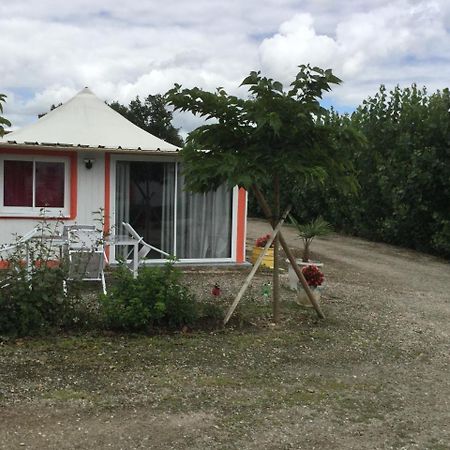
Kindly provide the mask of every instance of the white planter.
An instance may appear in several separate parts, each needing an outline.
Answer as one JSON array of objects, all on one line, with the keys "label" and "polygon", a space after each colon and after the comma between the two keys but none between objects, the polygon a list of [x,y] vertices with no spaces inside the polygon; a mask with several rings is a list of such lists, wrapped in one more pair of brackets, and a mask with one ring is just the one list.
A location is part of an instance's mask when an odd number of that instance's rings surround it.
[{"label": "white planter", "polygon": [[[303,307],[310,307],[312,308],[313,306],[306,293],[302,286],[299,286],[295,300],[295,302],[299,305]],[[315,287],[310,287],[310,289],[316,301],[319,302],[320,298],[320,289]]]},{"label": "white planter", "polygon": [[[293,268],[289,261],[290,260],[287,260],[288,264],[288,280],[290,290],[294,290],[298,291],[301,287],[302,291],[303,289]],[[301,269],[303,267],[312,265],[318,267],[323,267],[323,263],[317,262],[312,261],[304,262],[300,259],[296,260]]]}]

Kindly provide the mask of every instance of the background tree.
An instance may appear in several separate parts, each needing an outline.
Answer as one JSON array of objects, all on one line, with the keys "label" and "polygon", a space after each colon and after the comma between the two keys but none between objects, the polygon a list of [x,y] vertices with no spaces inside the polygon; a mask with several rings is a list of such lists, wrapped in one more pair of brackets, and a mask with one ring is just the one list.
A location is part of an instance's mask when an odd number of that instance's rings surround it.
[{"label": "background tree", "polygon": [[163,96],[158,94],[154,95],[148,95],[142,102],[138,95],[136,99],[131,101],[127,107],[115,101],[108,105],[118,112],[133,123],[143,129],[157,137],[162,139],[172,144],[180,147],[183,145],[183,141],[177,129],[172,125],[173,113],[167,110]]},{"label": "background tree", "polygon": [[[281,210],[287,205],[281,204],[283,187],[288,182],[294,182],[301,186],[313,178],[323,181],[327,177],[353,188],[352,165],[347,148],[357,138],[352,128],[343,123],[341,127],[330,126],[326,119],[327,112],[320,104],[321,94],[331,90],[331,84],[337,84],[341,81],[328,70],[303,65],[287,91],[279,81],[261,76],[259,72],[253,72],[241,83],[249,88],[250,98],[244,99],[230,95],[220,87],[214,94],[198,88],[184,89],[178,85],[167,93],[167,100],[177,110],[188,111],[208,119],[214,119],[214,123],[203,125],[190,133],[182,153],[188,190],[203,192],[216,188],[225,182],[231,187],[236,185],[253,190],[265,212],[271,211],[272,225],[279,220]],[[278,240],[276,238],[273,286],[274,320],[279,321],[278,274]],[[280,239],[286,253],[290,252],[281,236]]]},{"label": "background tree", "polygon": [[[52,104],[50,108],[50,111],[52,111],[61,106],[62,106],[62,103],[60,103],[56,105],[54,104]],[[39,115],[38,113],[38,118],[40,118],[44,117],[47,113],[40,113]]]},{"label": "background tree", "polygon": [[[1,116],[0,117],[0,137],[2,137],[5,133],[4,126],[11,126],[11,123],[5,118]],[[3,113],[3,107],[2,102],[3,104],[6,100],[6,97],[8,97],[4,94],[0,94],[0,113]]]},{"label": "background tree", "polygon": [[[363,228],[368,237],[422,250],[431,250],[438,253],[450,255],[450,210],[449,206],[450,190],[450,96],[448,88],[429,96],[425,88],[419,89],[416,85],[403,89],[397,87],[388,93],[383,85],[375,96],[365,101],[352,116],[352,121],[366,136],[369,144],[366,152],[361,152],[358,158],[358,164],[367,177],[362,186],[362,192]],[[367,217],[372,218],[372,227],[368,226]],[[367,165],[371,168],[371,174],[367,173]]]},{"label": "background tree", "polygon": [[[301,221],[307,221],[320,213],[338,229],[364,237],[450,257],[450,210],[449,206],[450,190],[450,94],[448,88],[429,95],[426,89],[413,85],[406,88],[397,87],[389,92],[382,85],[377,93],[363,102],[351,116],[341,116],[335,113],[331,114],[328,120],[339,128],[343,122],[349,123],[365,136],[366,145],[355,145],[350,148],[360,188],[358,193],[343,193],[329,178],[324,184],[310,183],[305,190],[288,189],[286,195],[295,199],[294,211]],[[305,205],[299,209],[296,205]]]}]

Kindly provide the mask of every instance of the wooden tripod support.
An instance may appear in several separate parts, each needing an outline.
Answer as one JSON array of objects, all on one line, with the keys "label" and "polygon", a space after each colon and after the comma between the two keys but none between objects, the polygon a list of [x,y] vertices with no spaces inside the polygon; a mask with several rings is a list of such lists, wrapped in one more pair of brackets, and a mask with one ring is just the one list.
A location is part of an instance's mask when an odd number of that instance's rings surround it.
[{"label": "wooden tripod support", "polygon": [[[312,293],[305,279],[301,270],[298,266],[296,260],[288,246],[281,232],[277,234],[280,242],[280,243],[300,282],[316,312],[319,318],[325,319],[325,317],[316,299]],[[257,186],[253,184],[252,188],[255,195],[266,217],[270,222],[274,229],[274,223],[271,218],[273,217],[271,209],[263,195]]]},{"label": "wooden tripod support", "polygon": [[223,322],[225,326],[226,325],[234,311],[248,287],[256,272],[261,264],[264,257],[268,249],[269,249],[280,230],[285,220],[291,209],[291,206],[289,206],[276,226],[273,230],[268,241],[260,254],[253,267],[250,273],[247,277],[244,283],[239,292],[235,298],[227,313]]}]

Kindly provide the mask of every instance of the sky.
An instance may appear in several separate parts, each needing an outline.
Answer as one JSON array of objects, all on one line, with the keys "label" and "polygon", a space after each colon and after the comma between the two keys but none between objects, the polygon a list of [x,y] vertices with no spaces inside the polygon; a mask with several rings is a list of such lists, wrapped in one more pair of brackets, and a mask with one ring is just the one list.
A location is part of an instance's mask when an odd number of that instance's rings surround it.
[{"label": "sky", "polygon": [[[15,129],[37,120],[37,114],[48,111],[51,105],[67,101],[85,86],[90,87],[102,100],[127,103],[135,97],[167,92],[176,82],[188,88],[196,86],[209,90],[222,86],[230,93],[245,96],[247,92],[238,86],[251,70],[259,70],[287,85],[297,72],[298,65],[308,63],[331,69],[343,81],[325,100],[326,105],[349,113],[367,97],[375,94],[381,83],[392,89],[396,84],[405,87],[413,83],[427,86],[429,92],[448,87],[450,82],[450,0],[165,0],[18,0],[10,1],[0,0],[0,28],[2,32],[0,43],[0,92],[8,95],[4,116],[11,121]],[[201,122],[188,114],[175,114],[175,125],[181,129],[183,136]]]}]

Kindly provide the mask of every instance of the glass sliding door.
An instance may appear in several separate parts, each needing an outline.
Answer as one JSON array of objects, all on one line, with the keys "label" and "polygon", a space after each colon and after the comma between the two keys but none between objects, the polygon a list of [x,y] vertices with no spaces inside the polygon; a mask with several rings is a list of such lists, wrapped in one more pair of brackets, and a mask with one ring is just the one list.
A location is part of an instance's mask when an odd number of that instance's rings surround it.
[{"label": "glass sliding door", "polygon": [[[181,259],[229,259],[232,255],[231,243],[232,239],[232,191],[225,186],[204,194],[195,194],[185,191],[184,177],[176,163],[170,162],[136,161],[116,161],[115,216],[115,234],[126,234],[121,222],[128,222],[149,244]],[[156,259],[165,258],[159,253],[151,250],[147,258]],[[126,250],[121,254],[117,253],[115,258],[126,258]]]},{"label": "glass sliding door", "polygon": [[[175,163],[167,163],[140,161],[118,161],[116,165],[116,234],[125,234],[123,229],[122,222],[129,222],[136,231],[150,244],[168,253],[173,254],[174,240]],[[162,254],[153,251],[148,254],[148,258],[155,259],[162,259]],[[116,255],[122,257],[126,255]]]}]

